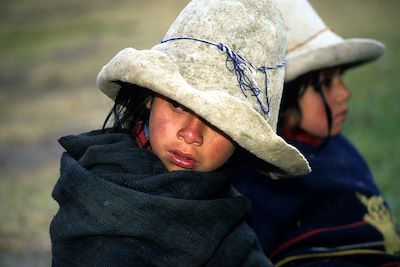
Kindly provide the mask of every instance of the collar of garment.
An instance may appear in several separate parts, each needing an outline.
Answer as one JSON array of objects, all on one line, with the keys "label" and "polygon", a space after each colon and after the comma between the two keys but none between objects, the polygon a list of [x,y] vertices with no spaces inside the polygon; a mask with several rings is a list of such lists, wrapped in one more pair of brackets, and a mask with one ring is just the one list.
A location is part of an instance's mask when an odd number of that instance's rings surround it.
[{"label": "collar of garment", "polygon": [[286,129],[282,131],[281,135],[285,140],[299,142],[305,143],[316,147],[321,146],[323,143],[323,139],[320,138],[312,135],[305,131],[301,129]]}]

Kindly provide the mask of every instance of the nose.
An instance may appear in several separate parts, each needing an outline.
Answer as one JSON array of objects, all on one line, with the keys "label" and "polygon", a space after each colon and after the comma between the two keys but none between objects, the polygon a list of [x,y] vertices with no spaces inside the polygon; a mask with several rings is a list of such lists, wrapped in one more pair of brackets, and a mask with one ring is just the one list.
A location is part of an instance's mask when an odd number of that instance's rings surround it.
[{"label": "nose", "polygon": [[198,117],[191,114],[187,114],[187,117],[184,119],[183,124],[181,128],[177,133],[178,139],[185,141],[188,144],[193,144],[198,146],[202,145],[204,140],[203,139],[204,131],[207,127],[203,121],[199,118]]},{"label": "nose", "polygon": [[340,83],[340,84],[338,92],[336,97],[337,101],[341,102],[342,101],[347,101],[352,97],[352,93],[347,86],[342,80]]}]

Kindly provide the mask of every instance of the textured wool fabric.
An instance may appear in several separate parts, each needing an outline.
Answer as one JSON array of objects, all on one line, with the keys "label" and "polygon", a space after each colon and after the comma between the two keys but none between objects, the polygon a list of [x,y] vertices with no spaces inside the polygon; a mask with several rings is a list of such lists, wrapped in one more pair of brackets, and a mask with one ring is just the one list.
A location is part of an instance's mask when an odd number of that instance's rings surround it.
[{"label": "textured wool fabric", "polygon": [[224,167],[214,172],[204,173],[189,171],[178,171],[168,172],[160,161],[153,153],[137,147],[131,137],[124,133],[108,133],[101,131],[94,131],[82,135],[62,137],[59,141],[66,150],[61,159],[61,175],[53,191],[53,197],[59,204],[59,210],[51,222],[50,229],[52,245],[53,266],[270,266],[270,262],[262,252],[254,233],[244,222],[249,206],[246,198],[234,195],[231,189],[231,168]]},{"label": "textured wool fabric", "polygon": [[267,256],[278,266],[384,266],[398,266],[400,262],[400,237],[396,230],[394,218],[382,197],[363,158],[344,135],[333,136],[325,146],[316,146],[301,142],[292,142],[306,157],[314,170],[307,176],[276,180],[271,179],[249,170],[244,170],[236,176],[234,184],[238,191],[250,198],[252,207],[250,224],[257,234]]},{"label": "textured wool fabric", "polygon": [[[120,87],[115,81],[121,81],[141,86],[171,99],[183,105],[229,136],[242,147],[260,159],[281,169],[287,175],[301,175],[310,172],[308,163],[300,153],[276,134],[276,129],[284,78],[284,62],[286,46],[285,32],[281,15],[274,1],[268,0],[192,0],[182,11],[168,30],[161,43],[148,50],[139,50],[128,48],[122,50],[102,68],[97,77],[97,85],[110,98],[115,99]],[[186,37],[186,39],[170,40],[178,37]]]},{"label": "textured wool fabric", "polygon": [[[384,52],[385,47],[382,43],[376,40],[364,38],[358,38],[344,39],[327,26],[319,16],[307,0],[278,0],[277,4],[281,10],[285,23],[288,41],[288,45],[286,57],[287,62],[286,66],[285,81],[290,81],[306,73],[317,70],[337,66],[346,65],[353,67],[379,58]],[[353,18],[348,18],[350,23]]]}]

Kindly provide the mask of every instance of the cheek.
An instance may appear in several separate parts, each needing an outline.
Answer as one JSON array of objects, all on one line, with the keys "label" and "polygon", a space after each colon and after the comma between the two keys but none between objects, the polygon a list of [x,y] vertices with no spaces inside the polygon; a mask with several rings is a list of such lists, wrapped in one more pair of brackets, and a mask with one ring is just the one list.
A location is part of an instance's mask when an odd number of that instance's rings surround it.
[{"label": "cheek", "polygon": [[327,121],[325,109],[323,102],[318,93],[310,92],[307,96],[303,97],[300,102],[301,116],[301,120],[300,124],[301,128],[310,133],[317,136],[325,136],[327,131]]},{"label": "cheek", "polygon": [[215,138],[214,142],[209,147],[209,156],[210,154],[209,160],[216,163],[217,167],[221,166],[222,165],[231,157],[235,150],[235,146],[233,144],[230,140],[222,136],[218,138]]},{"label": "cheek", "polygon": [[321,112],[325,112],[324,105],[321,97],[318,93],[314,92],[307,92],[301,99],[299,104],[300,104],[301,113],[303,114],[307,114],[311,115],[314,114],[314,116],[321,114]]},{"label": "cheek", "polygon": [[317,124],[319,124],[326,119],[325,109],[323,105],[317,105],[313,104],[315,105],[311,105],[307,108],[302,109],[302,115],[301,122],[306,124],[314,122]]},{"label": "cheek", "polygon": [[150,116],[149,125],[150,142],[154,152],[157,152],[158,148],[161,147],[167,138],[169,132],[171,134],[172,129],[171,128],[170,122],[162,113],[152,112]]}]

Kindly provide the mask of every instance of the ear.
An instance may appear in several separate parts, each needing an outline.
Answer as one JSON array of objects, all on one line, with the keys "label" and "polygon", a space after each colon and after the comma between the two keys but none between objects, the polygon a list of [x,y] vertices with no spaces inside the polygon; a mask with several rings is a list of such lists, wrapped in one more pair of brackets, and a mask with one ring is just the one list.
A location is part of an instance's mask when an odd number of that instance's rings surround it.
[{"label": "ear", "polygon": [[147,109],[151,110],[152,105],[153,101],[153,97],[152,96],[148,96],[145,100],[145,105]]}]

